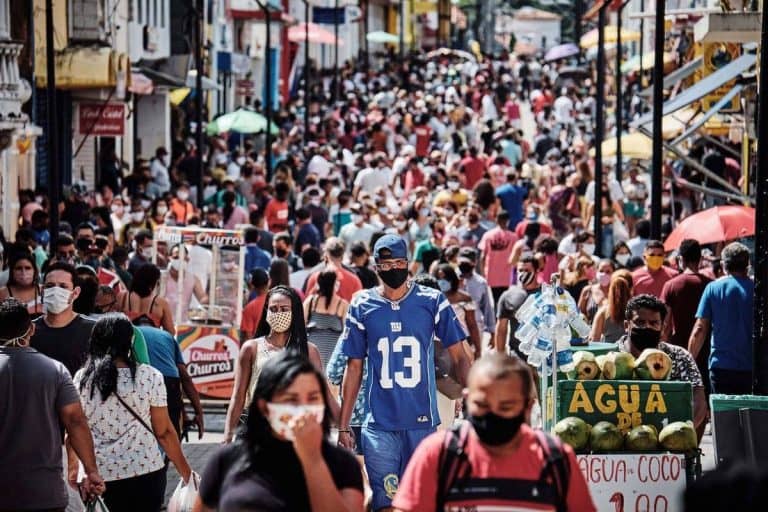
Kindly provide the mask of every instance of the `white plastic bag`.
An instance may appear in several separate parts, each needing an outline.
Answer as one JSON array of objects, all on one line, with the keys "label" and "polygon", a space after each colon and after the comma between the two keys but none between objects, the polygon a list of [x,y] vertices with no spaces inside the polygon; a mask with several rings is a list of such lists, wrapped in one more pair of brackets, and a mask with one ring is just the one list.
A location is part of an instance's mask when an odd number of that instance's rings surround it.
[{"label": "white plastic bag", "polygon": [[167,512],[192,512],[193,507],[199,491],[200,476],[193,471],[189,479],[189,482],[185,485],[181,479],[169,501],[167,508]]}]

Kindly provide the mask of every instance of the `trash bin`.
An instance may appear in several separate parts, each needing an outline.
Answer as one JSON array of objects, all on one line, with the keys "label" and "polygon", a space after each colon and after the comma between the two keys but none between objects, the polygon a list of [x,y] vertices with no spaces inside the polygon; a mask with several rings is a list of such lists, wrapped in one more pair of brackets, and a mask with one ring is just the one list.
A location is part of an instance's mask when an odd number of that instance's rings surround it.
[{"label": "trash bin", "polygon": [[739,462],[745,462],[755,465],[762,462],[768,462],[768,439],[765,435],[768,430],[768,396],[714,394],[710,396],[710,402],[712,417],[712,427],[716,464]]}]

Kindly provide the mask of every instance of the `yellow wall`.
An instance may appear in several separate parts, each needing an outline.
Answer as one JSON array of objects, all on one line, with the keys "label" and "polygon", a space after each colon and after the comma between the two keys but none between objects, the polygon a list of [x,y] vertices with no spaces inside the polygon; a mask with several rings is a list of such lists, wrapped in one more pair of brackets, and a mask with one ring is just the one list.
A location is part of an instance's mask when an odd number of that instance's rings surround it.
[{"label": "yellow wall", "polygon": [[[34,0],[35,54],[35,74],[38,79],[42,78],[44,84],[45,83],[46,69],[46,33],[45,0]],[[53,0],[54,40],[54,49],[61,50],[66,47],[68,40],[67,11],[67,4],[66,0]]]}]

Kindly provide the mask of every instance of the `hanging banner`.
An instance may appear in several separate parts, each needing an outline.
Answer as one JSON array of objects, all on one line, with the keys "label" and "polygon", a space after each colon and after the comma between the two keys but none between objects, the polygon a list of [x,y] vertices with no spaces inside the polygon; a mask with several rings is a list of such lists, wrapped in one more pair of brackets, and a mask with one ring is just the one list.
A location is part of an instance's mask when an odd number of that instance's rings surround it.
[{"label": "hanging banner", "polygon": [[79,103],[78,111],[79,131],[79,135],[86,135],[116,137],[120,137],[124,135],[125,121],[125,106],[121,104],[83,103]]},{"label": "hanging banner", "polygon": [[577,455],[577,462],[585,478],[597,510],[603,512],[619,511],[624,512],[677,512],[683,510],[683,495],[686,485],[686,474],[685,455],[672,453],[618,453],[607,454]]},{"label": "hanging banner", "polygon": [[236,328],[190,325],[178,325],[177,330],[177,338],[179,342],[184,360],[187,364],[187,370],[196,388],[201,395],[207,398],[230,399],[233,390],[235,366],[239,353],[239,334]]}]

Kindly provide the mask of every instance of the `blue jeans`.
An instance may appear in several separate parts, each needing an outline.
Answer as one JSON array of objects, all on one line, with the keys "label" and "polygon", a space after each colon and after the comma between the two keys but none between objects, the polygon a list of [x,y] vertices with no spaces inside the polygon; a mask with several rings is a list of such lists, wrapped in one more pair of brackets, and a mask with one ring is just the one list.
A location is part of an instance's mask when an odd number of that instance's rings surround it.
[{"label": "blue jeans", "polygon": [[391,506],[392,500],[399,486],[399,482],[412,455],[419,443],[426,437],[435,431],[434,428],[394,431],[379,430],[365,426],[362,430],[361,437],[365,465],[373,495],[372,505],[374,511]]},{"label": "blue jeans", "polygon": [[601,256],[605,258],[610,258],[614,245],[614,241],[613,224],[602,224],[602,238],[600,247],[601,251]]}]

